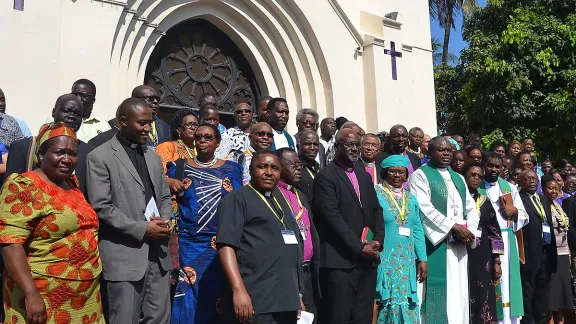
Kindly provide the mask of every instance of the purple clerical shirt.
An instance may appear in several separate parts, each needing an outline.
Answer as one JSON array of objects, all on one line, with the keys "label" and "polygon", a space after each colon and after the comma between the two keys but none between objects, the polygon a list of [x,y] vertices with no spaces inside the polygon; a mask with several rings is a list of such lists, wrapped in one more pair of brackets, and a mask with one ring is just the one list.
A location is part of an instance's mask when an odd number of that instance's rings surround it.
[{"label": "purple clerical shirt", "polygon": [[[305,235],[303,256],[303,260],[306,262],[311,260],[313,256],[313,248],[311,232],[311,226],[308,211],[303,205],[302,207],[303,211],[301,217],[297,221],[301,234],[305,231]],[[279,181],[277,185],[291,207],[294,218],[300,212],[301,208],[298,202],[298,199],[293,188],[287,184],[281,181]]]},{"label": "purple clerical shirt", "polygon": [[344,171],[351,183],[355,191],[360,202],[361,204],[361,197],[358,180],[353,168],[350,168],[343,166],[339,163],[337,163]]}]

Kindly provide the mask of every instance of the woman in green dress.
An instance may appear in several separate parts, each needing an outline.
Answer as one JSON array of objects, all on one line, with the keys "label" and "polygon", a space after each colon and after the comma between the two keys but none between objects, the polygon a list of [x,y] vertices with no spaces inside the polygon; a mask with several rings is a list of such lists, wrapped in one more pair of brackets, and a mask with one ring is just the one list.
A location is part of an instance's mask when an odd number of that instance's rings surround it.
[{"label": "woman in green dress", "polygon": [[391,155],[381,163],[383,182],[375,186],[379,202],[382,207],[386,234],[380,258],[381,262],[378,268],[376,291],[376,300],[378,307],[378,324],[385,323],[420,323],[417,289],[417,280],[422,283],[427,277],[427,261],[425,241],[419,213],[419,205],[415,196],[408,191],[403,189],[403,184],[407,179],[409,161],[406,156],[398,155]]}]

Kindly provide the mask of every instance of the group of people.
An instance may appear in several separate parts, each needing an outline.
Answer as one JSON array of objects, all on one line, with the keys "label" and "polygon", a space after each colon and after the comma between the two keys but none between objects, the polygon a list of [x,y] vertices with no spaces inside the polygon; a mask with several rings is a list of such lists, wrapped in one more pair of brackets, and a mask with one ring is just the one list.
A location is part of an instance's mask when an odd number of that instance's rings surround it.
[{"label": "group of people", "polygon": [[432,138],[417,127],[393,126],[388,132],[366,133],[358,124],[343,117],[321,119],[316,110],[300,109],[296,116],[297,133],[288,133],[290,106],[284,98],[261,97],[254,105],[239,102],[234,111],[235,126],[227,128],[220,123],[217,95],[205,93],[198,98],[198,109],[184,108],[175,112],[169,124],[157,117],[160,98],[152,87],[140,85],[118,107],[115,118],[108,120],[93,116],[97,86],[83,78],[74,83],[70,93],[58,97],[48,122],[33,136],[23,122],[6,115],[6,97],[0,89],[0,132],[1,174],[6,175],[0,196],[0,240],[5,267],[3,282],[5,323],[296,323],[304,311],[314,314],[314,323],[563,323],[563,311],[574,309],[570,251],[576,249],[576,176],[569,161],[536,161],[533,139],[496,144],[484,151],[481,136],[471,135],[465,145],[463,136],[446,134]]}]

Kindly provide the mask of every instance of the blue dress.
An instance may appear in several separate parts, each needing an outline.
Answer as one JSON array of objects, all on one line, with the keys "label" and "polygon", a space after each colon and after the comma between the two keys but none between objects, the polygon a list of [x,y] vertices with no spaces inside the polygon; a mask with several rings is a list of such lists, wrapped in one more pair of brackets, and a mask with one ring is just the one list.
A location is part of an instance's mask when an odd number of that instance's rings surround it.
[{"label": "blue dress", "polygon": [[[227,161],[219,168],[198,168],[185,164],[184,177],[185,193],[178,198],[178,208],[179,212],[178,229],[179,259],[181,268],[176,286],[172,308],[171,323],[202,324],[212,324],[225,323],[224,316],[224,307],[223,288],[226,282],[215,245],[217,224],[218,220],[216,214],[218,204],[225,195],[242,186],[242,174],[240,166],[236,162]],[[175,163],[169,163],[167,169],[168,176],[174,178],[176,174],[176,167]]]},{"label": "blue dress", "polygon": [[[378,199],[383,211],[385,230],[386,235],[384,239],[383,250],[380,254],[381,262],[377,270],[376,299],[379,303],[378,314],[378,324],[399,323],[420,323],[417,290],[416,261],[427,261],[424,233],[419,214],[419,205],[415,196],[408,191],[404,191],[406,198],[406,215],[403,221],[393,199],[397,202],[398,206],[402,207],[402,198],[398,199],[389,195],[380,184],[375,186]],[[399,231],[399,227],[410,228],[410,236],[401,235]]]}]

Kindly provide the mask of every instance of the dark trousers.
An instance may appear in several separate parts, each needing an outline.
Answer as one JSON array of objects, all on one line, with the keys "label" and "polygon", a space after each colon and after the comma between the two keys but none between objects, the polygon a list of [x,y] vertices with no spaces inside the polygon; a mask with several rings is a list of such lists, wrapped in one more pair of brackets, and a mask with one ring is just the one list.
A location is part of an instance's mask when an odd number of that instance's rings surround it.
[{"label": "dark trousers", "polygon": [[373,314],[374,298],[376,282],[376,268],[358,265],[354,268],[350,269],[334,269],[322,268],[320,271],[320,281],[323,299],[321,305],[319,323],[324,324],[371,324],[373,319]]},{"label": "dark trousers", "polygon": [[316,324],[318,321],[317,302],[316,295],[314,291],[312,277],[312,273],[313,269],[308,265],[303,266],[303,288],[301,289],[302,299],[307,312],[315,314],[314,320],[313,324]]},{"label": "dark trousers", "polygon": [[253,324],[297,324],[297,312],[293,311],[291,312],[281,312],[262,314],[254,314],[250,323]]},{"label": "dark trousers", "polygon": [[524,313],[521,322],[523,324],[547,324],[548,298],[550,291],[550,283],[551,275],[547,267],[546,256],[544,250],[541,262],[537,269],[528,271],[521,271],[523,295]]}]

